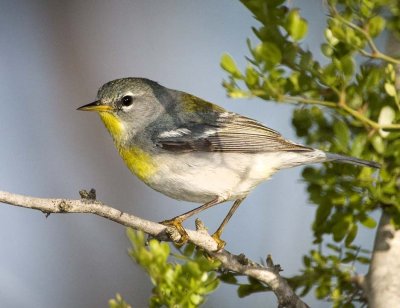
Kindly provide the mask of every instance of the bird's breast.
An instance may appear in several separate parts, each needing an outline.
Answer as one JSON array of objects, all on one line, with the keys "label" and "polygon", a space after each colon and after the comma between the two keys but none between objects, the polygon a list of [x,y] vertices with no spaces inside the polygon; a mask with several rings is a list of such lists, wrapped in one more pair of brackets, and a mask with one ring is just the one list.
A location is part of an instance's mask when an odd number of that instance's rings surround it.
[{"label": "bird's breast", "polygon": [[130,170],[136,175],[143,181],[144,181],[146,184],[158,169],[157,164],[150,154],[142,150],[141,148],[133,146],[128,148],[122,147],[118,147],[120,155]]}]

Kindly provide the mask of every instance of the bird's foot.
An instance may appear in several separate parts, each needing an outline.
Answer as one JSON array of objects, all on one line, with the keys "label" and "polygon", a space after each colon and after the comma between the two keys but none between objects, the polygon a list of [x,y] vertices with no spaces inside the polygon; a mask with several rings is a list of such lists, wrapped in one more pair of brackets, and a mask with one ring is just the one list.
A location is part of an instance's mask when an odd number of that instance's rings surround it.
[{"label": "bird's foot", "polygon": [[211,236],[217,244],[217,250],[215,251],[219,251],[221,250],[225,247],[226,243],[226,242],[221,239],[220,236],[221,236],[220,231],[219,233],[218,231],[211,235]]},{"label": "bird's foot", "polygon": [[160,223],[168,227],[172,227],[179,233],[180,237],[180,239],[176,241],[175,242],[174,240],[175,244],[180,245],[180,246],[184,244],[188,241],[189,237],[186,231],[182,225],[182,220],[181,220],[177,218],[172,218],[174,219],[166,220],[165,220],[161,222]]}]

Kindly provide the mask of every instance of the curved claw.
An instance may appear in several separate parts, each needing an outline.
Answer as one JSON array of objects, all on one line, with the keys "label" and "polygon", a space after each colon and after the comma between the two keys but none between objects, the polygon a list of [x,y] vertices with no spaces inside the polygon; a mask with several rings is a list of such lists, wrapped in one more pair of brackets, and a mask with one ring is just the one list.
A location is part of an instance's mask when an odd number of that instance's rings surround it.
[{"label": "curved claw", "polygon": [[188,241],[189,237],[186,231],[182,225],[182,221],[179,219],[169,219],[171,220],[167,220],[160,222],[160,223],[168,227],[172,227],[176,229],[180,235],[180,239],[177,241],[173,241],[178,245],[182,245],[186,243]]},{"label": "curved claw", "polygon": [[218,251],[222,250],[225,246],[226,244],[227,243],[220,238],[220,234],[219,232],[215,232],[215,233],[211,235],[211,236],[217,244],[217,250],[215,251]]}]

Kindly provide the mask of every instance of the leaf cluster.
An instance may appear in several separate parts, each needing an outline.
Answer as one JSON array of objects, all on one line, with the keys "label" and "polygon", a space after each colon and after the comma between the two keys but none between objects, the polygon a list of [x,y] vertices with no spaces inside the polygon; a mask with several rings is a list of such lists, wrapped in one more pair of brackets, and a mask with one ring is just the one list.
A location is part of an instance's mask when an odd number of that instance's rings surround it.
[{"label": "leaf cluster", "polygon": [[132,308],[122,297],[119,293],[117,293],[115,298],[109,300],[109,308]]},{"label": "leaf cluster", "polygon": [[301,274],[288,279],[290,284],[296,289],[302,289],[300,296],[307,294],[311,289],[315,289],[315,294],[318,299],[328,299],[332,301],[334,307],[355,307],[353,303],[356,301],[365,304],[366,302],[365,294],[356,286],[353,278],[355,274],[355,269],[354,265],[355,261],[365,264],[369,264],[368,251],[364,250],[359,247],[352,245],[344,249],[340,246],[332,244],[328,244],[324,252],[319,246],[319,249],[311,250],[309,255],[303,257],[303,262],[305,267]]},{"label": "leaf cluster", "polygon": [[[216,277],[215,270],[219,267],[220,263],[207,258],[200,252],[196,251],[194,246],[190,244],[186,245],[184,250],[181,255],[175,255],[175,262],[169,261],[170,251],[170,246],[166,243],[162,243],[155,239],[152,239],[146,244],[145,236],[143,232],[135,231],[132,229],[128,229],[127,233],[132,245],[129,253],[133,260],[143,268],[149,275],[154,286],[149,304],[150,307],[159,307],[163,306],[172,307],[196,307],[205,302],[206,296],[218,287],[219,281]],[[121,304],[114,306],[110,305],[111,308],[129,308]]]},{"label": "leaf cluster", "polygon": [[[290,8],[281,0],[264,1],[260,0],[241,0],[243,4],[249,9],[260,24],[252,29],[257,41],[247,40],[250,54],[246,68],[241,71],[231,56],[223,54],[220,65],[228,74],[228,79],[222,83],[231,97],[257,97],[267,100],[296,103],[297,107],[294,111],[292,121],[298,135],[306,144],[331,152],[344,154],[382,163],[382,168],[379,173],[370,168],[329,163],[305,168],[302,173],[310,201],[317,206],[313,228],[315,244],[322,247],[340,247],[340,256],[334,255],[332,249],[326,255],[314,250],[304,257],[303,287],[307,293],[313,285],[317,285],[316,294],[318,298],[330,298],[337,306],[342,304],[357,290],[348,277],[354,274],[354,268],[350,269],[346,263],[358,264],[366,262],[354,253],[354,243],[360,227],[375,228],[376,222],[372,216],[375,209],[382,209],[390,214],[396,227],[400,227],[400,94],[397,84],[400,78],[397,68],[400,64],[400,59],[384,53],[378,48],[377,42],[389,32],[394,37],[400,37],[400,0],[328,0],[326,9],[328,17],[320,50],[325,57],[324,61],[317,61],[315,55],[304,47],[302,42],[307,36],[308,22],[301,16],[299,8]],[[297,286],[301,284],[297,278]]]}]

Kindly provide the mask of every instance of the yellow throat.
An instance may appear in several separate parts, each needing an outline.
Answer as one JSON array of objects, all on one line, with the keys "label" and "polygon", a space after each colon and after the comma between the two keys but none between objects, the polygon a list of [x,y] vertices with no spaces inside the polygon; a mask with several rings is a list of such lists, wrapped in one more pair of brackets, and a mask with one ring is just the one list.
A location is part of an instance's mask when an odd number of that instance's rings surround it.
[{"label": "yellow throat", "polygon": [[124,131],[124,126],[118,118],[111,113],[107,112],[98,112],[103,122],[107,129],[110,133],[114,141],[116,147],[120,155],[129,169],[144,182],[148,182],[149,178],[157,171],[157,168],[154,159],[146,152],[140,148],[135,146],[126,147],[121,144],[121,140],[123,139]]}]

